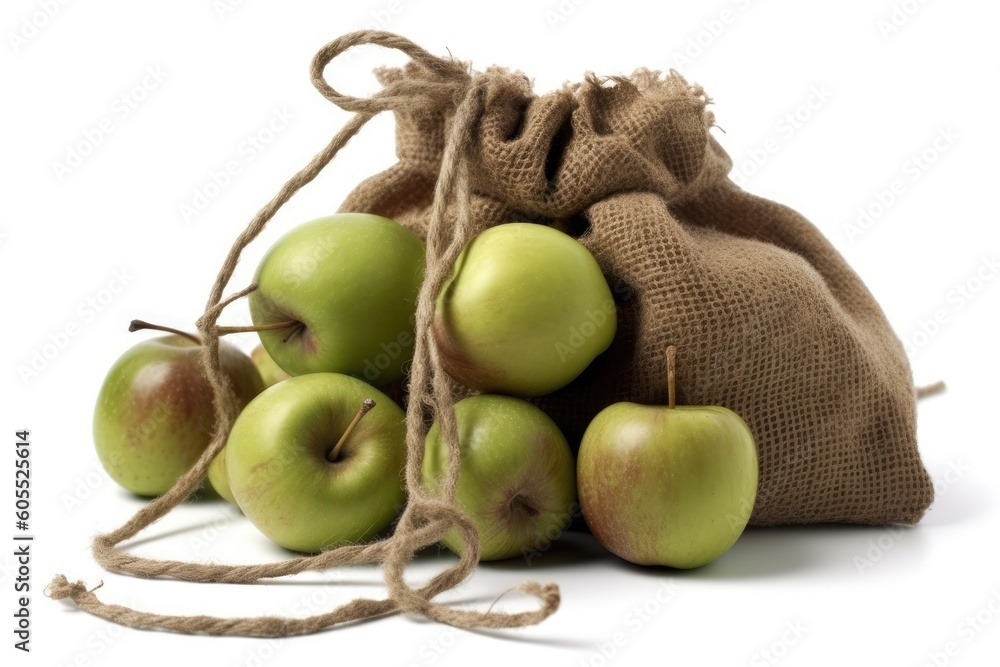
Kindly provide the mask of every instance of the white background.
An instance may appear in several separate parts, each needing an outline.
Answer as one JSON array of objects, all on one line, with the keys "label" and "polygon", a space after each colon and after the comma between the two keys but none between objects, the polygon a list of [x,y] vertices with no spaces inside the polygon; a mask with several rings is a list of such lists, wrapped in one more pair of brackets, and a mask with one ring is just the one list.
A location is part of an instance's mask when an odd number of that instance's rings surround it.
[{"label": "white background", "polygon": [[[183,660],[222,665],[339,663],[401,665],[534,664],[983,665],[1000,651],[1000,573],[997,569],[997,309],[1000,283],[988,263],[1000,246],[995,208],[998,136],[996,28],[1000,7],[988,2],[908,2],[894,20],[892,1],[663,3],[598,0],[471,2],[422,0],[238,2],[231,12],[212,0],[163,3],[6,1],[0,14],[2,114],[0,253],[3,301],[2,428],[9,448],[16,428],[33,430],[32,654],[12,650],[11,612],[3,613],[4,660],[41,665],[167,665]],[[317,151],[348,117],[313,91],[306,72],[313,53],[330,39],[368,24],[400,32],[438,54],[449,52],[481,69],[496,62],[531,73],[540,92],[582,76],[676,67],[713,97],[718,138],[737,163],[745,188],[803,211],[833,242],[873,290],[899,335],[913,345],[911,360],[918,385],[945,378],[949,391],[920,405],[920,452],[938,488],[938,500],[918,527],[903,529],[826,526],[751,530],[718,562],[691,573],[629,567],[583,536],[572,536],[530,565],[519,561],[483,567],[450,597],[485,608],[496,595],[526,577],[560,584],[562,609],[540,626],[508,632],[469,632],[401,616],[292,640],[221,639],[124,630],[41,596],[44,585],[56,572],[103,587],[102,599],[175,614],[309,614],[359,595],[382,596],[380,572],[363,567],[306,576],[265,586],[216,586],[127,578],[102,572],[88,553],[90,536],[118,525],[142,505],[102,475],[89,429],[94,399],[107,368],[142,335],[125,332],[131,317],[191,327],[230,241],[281,184]],[[136,553],[247,564],[285,557],[230,508],[185,504],[134,542]],[[332,212],[357,180],[393,163],[392,120],[387,115],[370,124],[315,183],[288,204],[248,253],[231,287],[243,287],[268,244],[296,223]],[[370,68],[403,58],[370,47],[330,67],[328,74],[342,90],[361,94],[375,91]],[[189,220],[181,212],[231,159],[241,171]],[[56,166],[106,119],[111,131],[67,174]],[[294,117],[252,156],[244,143],[267,128],[276,110]],[[12,548],[0,548],[3,610],[14,605]],[[424,579],[450,559],[420,558],[411,576]],[[0,535],[13,533],[13,495],[5,490]],[[874,210],[871,225],[852,236],[860,208]],[[899,195],[880,211],[878,199],[897,179]],[[510,610],[530,603],[514,596],[499,603]],[[620,641],[609,659],[601,653],[618,632]],[[920,169],[912,160],[926,152],[933,162]],[[247,315],[237,307],[225,319],[239,323]]]}]

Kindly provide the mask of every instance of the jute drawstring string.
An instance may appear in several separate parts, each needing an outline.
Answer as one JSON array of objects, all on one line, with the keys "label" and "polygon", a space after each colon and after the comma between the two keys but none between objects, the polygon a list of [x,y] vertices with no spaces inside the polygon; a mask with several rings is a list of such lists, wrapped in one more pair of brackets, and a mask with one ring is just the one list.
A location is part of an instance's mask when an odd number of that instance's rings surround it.
[{"label": "jute drawstring string", "polygon": [[[434,601],[435,596],[462,583],[477,566],[479,549],[477,532],[468,517],[453,505],[459,462],[458,437],[453,408],[454,396],[450,380],[438,369],[436,344],[429,332],[436,297],[462,248],[474,233],[468,167],[475,129],[483,111],[484,97],[491,73],[472,73],[463,63],[434,56],[405,38],[382,31],[359,31],[342,36],[323,47],[314,58],[311,69],[312,82],[319,92],[339,107],[355,113],[338,134],[262,208],[234,242],[213,285],[204,314],[196,321],[203,343],[202,361],[213,390],[216,418],[214,439],[200,459],[166,494],[150,502],[121,527],[93,539],[93,555],[109,571],[145,577],[167,577],[198,582],[245,583],[352,564],[383,564],[388,599],[356,599],[326,613],[306,618],[258,617],[167,616],[102,602],[81,582],[72,583],[58,574],[45,591],[52,599],[69,599],[88,613],[131,627],[217,635],[284,636],[308,634],[339,624],[403,611],[460,627],[503,628],[536,624],[555,612],[560,600],[557,586],[526,581],[514,588],[541,600],[538,609],[520,613],[462,610]],[[427,266],[416,309],[415,350],[411,370],[407,416],[406,506],[392,536],[370,544],[341,546],[316,555],[257,565],[226,565],[154,559],[129,554],[118,546],[155,522],[191,495],[205,479],[209,465],[224,447],[236,415],[232,389],[220,369],[218,320],[225,307],[256,289],[254,284],[224,299],[223,295],[244,249],[256,238],[285,202],[318,174],[371,118],[383,111],[422,106],[451,112],[451,125],[436,186],[433,209],[426,236]],[[324,78],[325,67],[345,50],[364,43],[400,50],[432,75],[427,78],[397,80],[369,98],[353,98],[337,92]],[[404,569],[420,549],[435,543],[449,530],[455,530],[465,543],[461,558],[420,588],[412,588],[404,579]],[[439,497],[431,498],[420,487],[425,430],[425,408],[438,420],[450,455]],[[445,214],[453,204],[456,219],[451,223]]]}]

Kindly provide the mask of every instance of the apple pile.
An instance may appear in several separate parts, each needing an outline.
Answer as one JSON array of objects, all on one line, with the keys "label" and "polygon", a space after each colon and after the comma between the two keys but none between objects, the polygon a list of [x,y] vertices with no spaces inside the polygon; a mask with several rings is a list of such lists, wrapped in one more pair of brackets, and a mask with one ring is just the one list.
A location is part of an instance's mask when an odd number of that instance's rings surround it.
[{"label": "apple pile", "polygon": [[[674,347],[667,349],[669,396],[665,407],[617,403],[600,412],[584,434],[577,457],[555,422],[529,400],[565,387],[611,344],[616,331],[615,300],[596,260],[580,242],[556,229],[539,224],[511,223],[487,229],[466,245],[438,296],[431,329],[442,369],[474,394],[454,405],[461,459],[454,499],[479,531],[481,560],[503,559],[540,550],[566,527],[577,503],[596,538],[612,552],[631,562],[689,568],[713,561],[734,543],[747,524],[757,489],[757,452],[751,432],[739,416],[723,407],[675,405]],[[370,539],[391,525],[405,504],[405,413],[393,399],[413,355],[415,307],[426,264],[422,239],[390,219],[368,214],[337,214],[300,225],[277,241],[260,262],[248,306],[262,345],[249,357],[224,341],[220,346],[220,363],[241,408],[225,447],[209,468],[208,483],[278,545],[306,554]],[[138,495],[155,496],[166,492],[208,447],[213,425],[212,392],[197,359],[202,342],[193,335],[135,320],[132,329],[160,329],[170,334],[135,345],[116,362],[99,391],[93,434],[100,459],[114,481]],[[449,455],[436,422],[427,433],[421,480],[428,494],[438,495]],[[461,554],[463,541],[450,532],[441,539],[444,546]]]}]

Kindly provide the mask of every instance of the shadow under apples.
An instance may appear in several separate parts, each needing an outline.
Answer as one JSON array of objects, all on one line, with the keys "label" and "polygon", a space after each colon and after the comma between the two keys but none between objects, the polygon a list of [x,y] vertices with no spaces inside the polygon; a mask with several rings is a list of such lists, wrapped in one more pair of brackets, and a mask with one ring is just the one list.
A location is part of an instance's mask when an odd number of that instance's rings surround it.
[{"label": "shadow under apples", "polygon": [[234,514],[223,518],[216,516],[212,518],[165,531],[141,537],[137,537],[122,543],[122,549],[129,549],[146,544],[197,531],[227,526],[242,518],[242,517],[234,507]]},{"label": "shadow under apples", "polygon": [[[922,561],[928,549],[927,530],[918,526],[866,526],[846,524],[822,524],[801,526],[749,527],[728,552],[715,561],[699,568],[689,569],[637,565],[615,558],[617,566],[640,575],[659,577],[670,576],[680,579],[727,580],[784,577],[798,573],[861,576],[856,559],[871,559],[872,569],[906,567]],[[874,559],[868,552],[874,548]]]},{"label": "shadow under apples", "polygon": [[555,540],[533,552],[498,561],[481,562],[479,567],[489,570],[515,570],[528,572],[534,570],[569,567],[595,561],[615,558],[589,533],[565,532]]},{"label": "shadow under apples", "polygon": [[[203,484],[197,488],[184,500],[182,504],[187,504],[191,503],[202,504],[229,503],[213,488],[207,484]],[[116,489],[119,495],[130,502],[139,505],[144,505],[148,504],[156,498],[137,494],[124,488],[120,487]]]}]

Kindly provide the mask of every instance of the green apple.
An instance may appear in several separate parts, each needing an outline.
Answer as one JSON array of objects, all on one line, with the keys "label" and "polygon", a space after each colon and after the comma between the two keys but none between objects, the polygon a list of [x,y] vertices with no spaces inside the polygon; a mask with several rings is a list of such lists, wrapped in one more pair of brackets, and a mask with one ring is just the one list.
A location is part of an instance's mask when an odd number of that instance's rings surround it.
[{"label": "green apple", "polygon": [[[94,440],[99,458],[111,478],[130,491],[143,496],[158,496],[169,490],[177,479],[190,468],[209,445],[214,427],[213,391],[202,371],[200,360],[202,349],[201,340],[190,334],[177,333],[143,341],[130,348],[117,360],[108,373],[98,395],[93,424]],[[219,351],[221,368],[233,387],[240,409],[263,389],[263,382],[249,357],[230,344],[221,341]],[[134,329],[158,327],[133,325]]]},{"label": "green apple", "polygon": [[[250,357],[257,369],[262,379],[265,388],[270,387],[291,377],[277,365],[261,344],[252,350]],[[211,485],[221,497],[232,504],[237,504],[229,485],[226,464],[225,449],[223,449],[212,462],[209,468],[208,479]]]},{"label": "green apple", "polygon": [[292,376],[318,372],[335,372],[356,376],[376,386],[387,384],[400,375],[413,353],[415,305],[424,270],[424,249],[422,241],[413,233],[389,219],[373,215],[352,213],[329,216],[300,225],[279,239],[261,261],[254,278],[259,287],[248,296],[253,325],[277,328],[257,332],[263,345],[279,367]]},{"label": "green apple", "polygon": [[210,485],[223,499],[232,504],[237,504],[233,495],[229,484],[226,463],[225,448],[223,448],[210,465],[207,476]]},{"label": "green apple", "polygon": [[[569,445],[554,422],[537,407],[521,399],[497,395],[476,395],[455,404],[461,459],[455,501],[471,518],[478,531],[480,542],[480,561],[496,560],[530,553],[543,548],[568,525],[576,500],[574,461]],[[424,488],[435,497],[440,494],[440,481],[447,467],[448,451],[436,422],[426,437],[422,474]],[[442,539],[443,544],[457,554],[462,554],[464,543],[453,531]]]},{"label": "green apple", "polygon": [[267,351],[262,345],[259,345],[252,350],[250,357],[257,368],[264,382],[265,387],[269,387],[282,381],[287,379],[291,376],[279,367],[275,361],[271,358]]},{"label": "green apple", "polygon": [[599,541],[613,553],[636,564],[692,568],[707,564],[722,555],[736,542],[748,522],[756,496],[759,464],[751,430],[737,414],[721,406],[675,406],[672,354],[669,350],[669,405],[653,406],[624,402],[611,405],[597,415],[586,430],[579,449],[577,474],[581,508],[586,522]]},{"label": "green apple", "polygon": [[225,448],[225,465],[231,492],[241,510],[265,535],[284,548],[312,554],[339,543],[365,541],[387,526],[396,516],[405,499],[402,475],[405,457],[405,413],[386,396],[360,380],[342,374],[316,373],[293,377],[267,389],[245,408],[234,424]]},{"label": "green apple", "polygon": [[597,261],[581,243],[562,232],[541,224],[509,223],[493,227],[478,235],[466,246],[438,297],[433,328],[443,367],[454,379],[481,392],[533,397],[550,393],[573,381],[612,341],[617,327],[615,302]]}]

